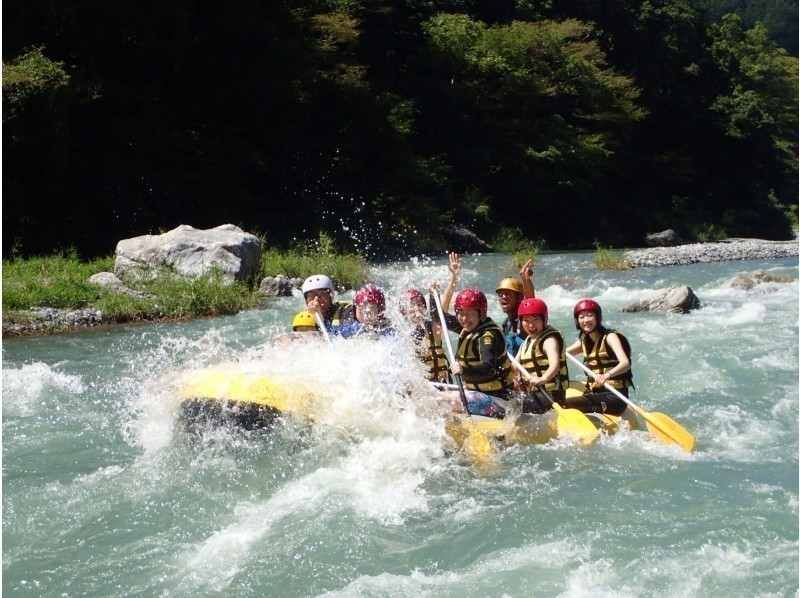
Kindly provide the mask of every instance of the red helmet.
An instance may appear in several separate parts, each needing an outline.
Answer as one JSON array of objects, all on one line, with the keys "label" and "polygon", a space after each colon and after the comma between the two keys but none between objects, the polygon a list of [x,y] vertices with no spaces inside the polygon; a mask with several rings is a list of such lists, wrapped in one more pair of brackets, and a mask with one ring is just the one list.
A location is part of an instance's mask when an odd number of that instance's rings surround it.
[{"label": "red helmet", "polygon": [[488,309],[487,300],[483,292],[476,288],[468,288],[463,290],[456,296],[455,303],[455,312],[467,309],[473,309],[478,311],[482,320],[485,317]]},{"label": "red helmet", "polygon": [[517,314],[520,318],[524,316],[540,316],[545,324],[547,324],[548,314],[548,309],[546,304],[543,300],[536,298],[526,298],[519,305]]},{"label": "red helmet", "polygon": [[596,315],[598,327],[602,321],[602,310],[600,305],[592,299],[586,298],[578,301],[574,307],[573,312],[576,326],[579,330],[578,321],[578,317],[581,312],[586,311],[592,312]]},{"label": "red helmet", "polygon": [[368,303],[376,304],[382,312],[385,307],[385,298],[381,289],[371,284],[363,287],[356,292],[354,299],[354,303],[359,306]]}]

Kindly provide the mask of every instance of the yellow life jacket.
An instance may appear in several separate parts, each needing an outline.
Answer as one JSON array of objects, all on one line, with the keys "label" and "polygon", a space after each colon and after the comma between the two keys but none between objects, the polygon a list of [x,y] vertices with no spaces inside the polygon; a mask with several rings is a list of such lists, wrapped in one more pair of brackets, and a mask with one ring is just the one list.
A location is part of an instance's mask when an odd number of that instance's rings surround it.
[{"label": "yellow life jacket", "polygon": [[551,326],[547,326],[535,336],[528,336],[518,353],[517,357],[523,367],[529,372],[533,373],[537,376],[542,376],[550,366],[548,357],[543,347],[544,342],[549,338],[553,338],[557,341],[559,357],[559,369],[557,375],[550,381],[544,384],[545,390],[552,394],[563,395],[569,386],[569,378],[564,340],[561,334]]},{"label": "yellow life jacket", "polygon": [[[511,364],[506,353],[506,345],[501,329],[490,318],[486,318],[471,332],[462,331],[459,339],[456,358],[462,368],[462,377],[467,388],[493,395],[502,397],[512,387],[513,379]],[[492,347],[495,356],[495,362],[491,364],[485,364],[480,359],[480,344],[485,344]],[[476,372],[476,366],[489,365],[491,370],[489,373]]]},{"label": "yellow life jacket", "polygon": [[424,336],[421,336],[417,345],[417,355],[427,367],[426,379],[436,382],[450,382],[450,376],[449,365],[444,352],[441,337],[437,337],[434,333],[432,323],[427,320],[424,325]]},{"label": "yellow life jacket", "polygon": [[[584,358],[584,362],[589,369],[598,374],[602,374],[614,368],[619,362],[614,353],[607,345],[607,338],[609,334],[614,333],[619,337],[624,351],[630,360],[631,353],[630,344],[624,335],[614,330],[604,328],[600,330],[601,337],[592,347],[590,335],[580,334],[580,340]],[[632,371],[630,370],[610,378],[607,382],[617,390],[624,390],[632,384]],[[591,380],[586,381],[586,391],[591,390]]]}]

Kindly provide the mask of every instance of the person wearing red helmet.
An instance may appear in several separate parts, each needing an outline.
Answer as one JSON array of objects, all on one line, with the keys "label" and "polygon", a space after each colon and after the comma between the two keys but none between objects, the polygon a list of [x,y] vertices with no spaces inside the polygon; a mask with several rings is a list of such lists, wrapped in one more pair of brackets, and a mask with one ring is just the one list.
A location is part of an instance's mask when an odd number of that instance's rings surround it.
[{"label": "person wearing red helmet", "polygon": [[[520,324],[517,313],[520,302],[527,297],[535,297],[533,282],[534,263],[532,258],[525,263],[520,271],[521,279],[513,277],[503,278],[497,285],[496,292],[499,306],[506,316],[500,326],[506,343],[506,348],[510,353],[515,354],[526,338],[526,334]],[[459,255],[454,253],[450,255],[450,269],[452,275],[451,281],[457,278],[461,270],[461,264]]]},{"label": "person wearing red helmet", "polygon": [[576,408],[584,412],[600,412],[615,415],[622,415],[627,407],[626,403],[609,391],[603,391],[603,383],[608,383],[623,395],[628,396],[628,388],[632,385],[631,352],[630,344],[623,334],[615,330],[607,328],[602,324],[602,310],[599,304],[592,299],[580,299],[574,307],[573,314],[576,328],[579,332],[579,339],[567,348],[568,353],[575,355],[582,354],[585,364],[598,376],[592,381],[587,379],[584,394],[580,397],[566,399],[565,407]]},{"label": "person wearing red helmet", "polygon": [[[487,297],[477,288],[468,288],[461,291],[456,297],[455,304],[456,317],[462,328],[459,337],[456,353],[456,362],[451,369],[454,375],[461,375],[465,384],[469,413],[501,418],[505,415],[505,400],[512,388],[513,378],[511,364],[506,353],[506,346],[501,329],[487,314]],[[455,409],[461,409],[461,403],[457,393],[447,393]]]},{"label": "person wearing red helmet", "polygon": [[357,291],[354,297],[355,313],[355,321],[341,326],[334,326],[330,328],[330,333],[346,338],[361,336],[379,337],[395,334],[394,330],[385,316],[385,297],[383,291],[375,285],[368,284]]},{"label": "person wearing red helmet", "polygon": [[537,298],[526,298],[519,304],[518,315],[527,337],[516,355],[517,360],[532,375],[530,380],[519,379],[517,385],[527,391],[523,404],[523,413],[543,413],[552,408],[551,402],[538,387],[543,387],[547,394],[560,404],[564,403],[566,391],[569,385],[569,378],[563,337],[557,330],[548,324],[548,308],[545,302]]},{"label": "person wearing red helmet", "polygon": [[436,318],[426,319],[428,308],[424,297],[419,290],[412,288],[406,291],[404,299],[400,302],[400,311],[412,328],[411,337],[414,343],[417,356],[427,366],[426,379],[435,382],[450,383],[450,376],[449,365],[445,355],[442,343],[442,329]]}]

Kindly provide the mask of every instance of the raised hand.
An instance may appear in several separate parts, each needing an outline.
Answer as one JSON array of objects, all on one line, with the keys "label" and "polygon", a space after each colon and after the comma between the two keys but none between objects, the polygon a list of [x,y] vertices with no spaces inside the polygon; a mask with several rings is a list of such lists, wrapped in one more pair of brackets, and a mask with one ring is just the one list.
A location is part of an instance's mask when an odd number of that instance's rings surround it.
[{"label": "raised hand", "polygon": [[461,259],[458,253],[452,252],[448,254],[449,261],[448,268],[451,274],[451,280],[456,280],[460,277],[462,266]]},{"label": "raised hand", "polygon": [[523,293],[525,297],[535,297],[534,272],[534,262],[533,258],[529,258],[522,267],[519,273],[523,284]]}]

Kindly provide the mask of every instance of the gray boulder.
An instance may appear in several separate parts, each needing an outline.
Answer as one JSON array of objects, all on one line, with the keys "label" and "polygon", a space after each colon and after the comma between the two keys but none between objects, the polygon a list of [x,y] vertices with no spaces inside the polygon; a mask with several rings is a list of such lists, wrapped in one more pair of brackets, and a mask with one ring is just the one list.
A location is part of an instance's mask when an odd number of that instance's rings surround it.
[{"label": "gray boulder", "polygon": [[261,250],[261,240],[231,224],[226,224],[211,229],[203,230],[187,225],[182,225],[162,235],[145,235],[120,241],[117,245],[114,272],[119,279],[128,276],[152,276],[160,270],[165,268],[187,278],[195,278],[208,274],[216,267],[227,282],[249,279],[257,274],[260,268]]},{"label": "gray boulder", "polygon": [[745,274],[740,274],[733,278],[729,283],[731,287],[748,290],[759,284],[766,283],[789,283],[793,281],[791,277],[776,275],[761,271]]},{"label": "gray boulder", "polygon": [[646,245],[653,247],[662,247],[679,245],[682,241],[676,232],[672,229],[668,229],[663,231],[646,235]]},{"label": "gray boulder", "polygon": [[673,313],[688,313],[689,311],[700,307],[700,301],[690,287],[686,286],[658,289],[649,297],[623,307],[622,312],[639,312],[643,311]]},{"label": "gray boulder", "polygon": [[259,288],[259,293],[269,297],[284,296],[292,296],[293,280],[283,275],[278,275],[274,277],[265,277],[261,282]]},{"label": "gray boulder", "polygon": [[450,249],[454,251],[472,253],[488,252],[492,249],[486,242],[481,239],[472,231],[463,226],[457,225],[452,225],[442,229],[442,235]]},{"label": "gray boulder", "polygon": [[107,289],[113,292],[128,295],[134,297],[143,299],[152,297],[152,295],[129,288],[115,275],[109,272],[101,272],[91,276],[88,280],[90,284]]}]

